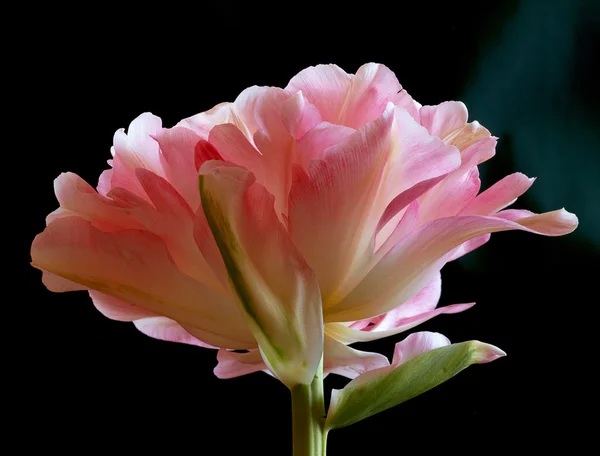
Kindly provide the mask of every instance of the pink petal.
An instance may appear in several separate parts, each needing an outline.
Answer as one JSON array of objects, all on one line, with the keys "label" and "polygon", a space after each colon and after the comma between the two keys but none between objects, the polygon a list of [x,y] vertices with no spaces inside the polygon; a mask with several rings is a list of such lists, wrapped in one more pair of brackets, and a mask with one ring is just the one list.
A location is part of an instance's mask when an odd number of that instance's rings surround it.
[{"label": "pink petal", "polygon": [[96,309],[108,318],[119,321],[127,321],[127,322],[145,318],[158,316],[158,314],[141,307],[133,305],[114,297],[95,290],[90,290],[89,294]]},{"label": "pink petal", "polygon": [[33,241],[31,252],[33,266],[48,271],[89,288],[106,294],[125,302],[168,317],[195,329],[194,335],[200,339],[217,346],[240,348],[255,347],[255,341],[234,305],[228,303],[223,294],[210,289],[201,283],[180,272],[173,262],[163,242],[156,236],[146,232],[130,230],[106,233],[99,230],[90,223],[78,217],[68,217],[54,221]]},{"label": "pink petal", "polygon": [[218,160],[222,161],[223,158],[216,148],[211,144],[207,141],[201,139],[196,145],[195,149],[194,162],[194,167],[197,173],[202,165],[207,161],[212,160]]},{"label": "pink petal", "polygon": [[132,121],[126,134],[123,129],[117,131],[114,136],[114,148],[113,171],[111,178],[111,188],[117,187],[122,188],[143,199],[146,197],[135,176],[135,169],[142,168],[150,170],[160,175],[164,175],[158,144],[154,138],[159,134],[162,128],[162,122],[159,118],[149,113],[144,113]]},{"label": "pink petal", "polygon": [[[287,113],[285,108],[291,97],[288,92],[278,88],[270,87],[254,87],[245,90],[234,102],[252,135],[254,144],[261,154],[262,158],[262,170],[240,164],[254,173],[257,181],[267,189],[275,198],[275,210],[277,214],[287,214],[288,198],[292,176],[292,166],[295,156],[295,141],[282,120],[282,115]],[[315,108],[304,105],[313,114],[306,113],[308,123],[302,126],[303,129],[316,125],[320,118]],[[288,116],[284,120],[291,121]],[[295,126],[287,125],[295,130]]]},{"label": "pink petal", "polygon": [[244,132],[246,131],[245,125],[233,103],[226,102],[217,105],[208,111],[200,113],[189,118],[183,120],[178,123],[176,127],[183,127],[193,130],[201,139],[208,139],[209,134],[214,126],[222,124],[231,123]]},{"label": "pink petal", "polygon": [[[331,298],[359,257],[365,255],[370,247],[377,220],[369,216],[373,210],[386,156],[390,155],[393,145],[392,138],[393,112],[390,108],[382,117],[354,133],[341,143],[329,149],[323,160],[312,162],[307,175],[299,166],[295,170],[295,178],[290,192],[289,213],[289,230],[293,241],[318,277],[320,289],[325,303]],[[354,227],[349,231],[348,226]]]},{"label": "pink petal", "polygon": [[324,373],[331,373],[343,376],[352,379],[368,371],[390,365],[386,357],[378,353],[360,351],[347,346],[330,337],[326,336],[324,340],[324,358],[323,367]]},{"label": "pink petal", "polygon": [[387,205],[397,196],[419,183],[444,175],[458,168],[461,163],[460,153],[455,147],[446,145],[438,138],[430,135],[425,128],[420,125],[402,108],[395,108],[395,120],[397,131],[395,154],[391,158],[388,167],[389,176],[386,182],[386,186],[383,191],[388,198]]},{"label": "pink petal", "polygon": [[441,295],[441,274],[438,272],[430,282],[420,291],[414,296],[403,304],[392,310],[372,320],[374,324],[369,330],[372,331],[383,331],[395,328],[402,325],[402,320],[423,314],[436,308]]},{"label": "pink petal", "polygon": [[214,349],[218,348],[202,341],[193,336],[189,333],[180,325],[175,321],[165,317],[157,316],[134,320],[134,324],[139,331],[148,336],[157,339],[170,342],[182,343],[201,347]]},{"label": "pink petal", "polygon": [[[271,143],[264,130],[258,130],[256,134],[261,153],[248,140],[241,131],[231,124],[226,124],[214,127],[209,136],[209,142],[216,149],[223,160],[230,162],[251,171],[259,183],[275,196],[276,209],[277,213],[287,213],[287,197],[291,180],[291,155],[292,139],[288,134],[274,137],[275,143]],[[279,156],[273,156],[274,150],[279,152]]]},{"label": "pink petal", "polygon": [[395,95],[391,101],[397,106],[403,108],[415,121],[420,122],[420,116],[419,112],[421,105],[417,102],[408,94],[406,90],[403,89]]},{"label": "pink petal", "polygon": [[318,65],[318,66],[306,68],[291,79],[285,90],[292,94],[301,91],[308,101],[316,106],[323,120],[334,124],[338,124],[339,115],[343,107],[346,97],[351,85],[352,76],[348,75],[345,71],[335,65]]},{"label": "pink petal", "polygon": [[418,332],[410,335],[402,341],[397,343],[395,347],[392,363],[393,366],[397,366],[405,363],[418,356],[434,349],[450,345],[451,343],[447,337],[439,333],[431,332]]},{"label": "pink petal", "polygon": [[479,191],[481,183],[478,168],[474,166],[463,171],[462,169],[451,173],[441,182],[423,196],[420,201],[419,222],[422,225],[430,221],[435,219],[457,215],[466,205],[474,199]]},{"label": "pink petal", "polygon": [[225,291],[198,248],[194,238],[194,230],[195,214],[187,203],[168,181],[150,171],[140,168],[136,170],[136,175],[141,185],[154,207],[150,208],[138,206],[130,210],[139,218],[144,220],[146,229],[162,238],[169,252],[180,271],[212,288]]},{"label": "pink petal", "polygon": [[200,170],[200,190],[203,209],[228,271],[231,286],[237,295],[241,310],[259,345],[270,370],[287,385],[298,383],[310,383],[322,356],[322,309],[320,295],[316,278],[293,244],[274,210],[274,199],[263,186],[255,182],[253,175],[244,169],[230,166],[206,167],[212,162],[207,162]]},{"label": "pink petal", "polygon": [[250,374],[255,372],[269,370],[264,362],[258,349],[250,350],[245,353],[239,353],[223,349],[220,349],[217,353],[217,357],[218,363],[214,370],[215,377],[222,379],[228,379]]},{"label": "pink petal", "polygon": [[340,113],[337,123],[356,129],[360,128],[367,123],[376,120],[384,111],[388,102],[393,101],[398,93],[402,88],[395,75],[390,69],[380,64],[370,63],[360,67],[354,77],[345,101],[343,108]]},{"label": "pink petal", "polygon": [[74,282],[70,281],[47,271],[42,271],[42,282],[51,292],[56,292],[82,291],[87,289],[86,287]]},{"label": "pink petal", "polygon": [[394,228],[393,223],[395,218],[388,224],[390,231],[387,226],[381,229],[376,235],[375,252],[372,257],[370,263],[371,268],[380,261],[386,253],[390,250],[405,236],[416,228],[419,223],[419,205],[418,201],[413,201],[401,215],[400,219]]},{"label": "pink petal", "polygon": [[243,90],[234,102],[235,109],[244,123],[244,128],[236,125],[249,139],[255,139],[256,133],[260,131],[271,137],[288,136],[288,132],[281,119],[282,110],[286,102],[290,97],[290,93],[276,87],[262,87],[254,86]]},{"label": "pink petal", "polygon": [[77,215],[91,222],[98,228],[104,231],[116,231],[124,229],[142,229],[144,225],[131,215],[126,205],[119,202],[98,194],[90,185],[77,175],[70,173],[63,173],[55,179],[54,184],[55,193],[62,208],[50,214],[47,218],[47,224],[61,217]]},{"label": "pink petal", "polygon": [[353,129],[339,125],[334,125],[326,122],[322,122],[306,133],[296,144],[296,162],[301,165],[304,170],[307,171],[312,160],[320,160],[325,158],[325,152],[330,148],[342,142],[356,131]]},{"label": "pink petal", "polygon": [[[467,204],[464,209],[460,211],[459,215],[491,215],[503,208],[511,204],[532,185],[535,179],[531,179],[520,173],[514,173],[501,180],[485,191],[478,195]],[[483,245],[490,239],[490,235],[487,234],[466,242],[455,250],[451,257],[450,261],[457,259]],[[535,215],[529,211],[520,210],[515,213],[507,211],[495,214],[497,216],[515,221],[519,219]]]},{"label": "pink petal", "polygon": [[199,200],[197,177],[197,172],[195,168],[195,153],[196,147],[201,138],[198,134],[186,128],[177,127],[170,129],[162,129],[155,138],[159,145],[165,173],[165,177],[182,196],[193,210],[197,209],[200,203]]},{"label": "pink petal", "polygon": [[209,137],[209,142],[223,159],[252,171],[264,177],[264,165],[262,156],[254,146],[240,130],[234,124],[225,124],[214,127],[211,131]]},{"label": "pink petal", "polygon": [[[496,138],[491,136],[489,130],[482,126],[477,121],[473,121],[451,132],[444,137],[444,142],[455,146],[464,154],[463,163],[465,163],[465,157],[471,160],[474,155],[474,148],[469,152],[467,152],[474,144],[486,144],[490,139],[494,140],[493,144],[495,145]],[[470,163],[469,166],[472,166],[478,163]],[[484,152],[477,152],[480,155]]]},{"label": "pink petal", "polygon": [[[339,340],[345,343],[366,342],[381,339],[407,331],[441,314],[452,314],[461,312],[467,310],[472,307],[474,303],[456,304],[442,307],[418,314],[404,317],[394,318],[394,314],[391,314],[386,324],[392,329],[365,331],[359,331],[353,328],[337,323],[327,323],[326,327],[329,334]],[[408,303],[406,303],[399,307],[402,307]]]},{"label": "pink petal", "polygon": [[536,215],[536,214],[528,210],[520,209],[507,209],[492,215],[496,217],[512,221],[518,221]]},{"label": "pink petal", "polygon": [[444,138],[453,131],[459,128],[464,127],[468,119],[468,112],[466,107],[463,102],[447,101],[435,106],[425,106],[421,107],[419,112],[420,116],[420,123],[428,130],[430,134],[442,138]]},{"label": "pink petal", "polygon": [[515,222],[496,217],[470,216],[461,216],[435,220],[406,236],[374,267],[360,284],[336,306],[327,310],[326,322],[359,320],[381,314],[398,306],[418,292],[449,259],[449,255],[456,247],[473,238],[495,232],[517,229],[550,236],[564,235],[573,231],[578,224],[577,217],[564,209],[521,219]]},{"label": "pink petal", "polygon": [[491,236],[490,234],[486,234],[475,238],[464,243],[454,250],[450,256],[448,261],[453,261],[480,247],[486,243],[490,240]]},{"label": "pink petal", "polygon": [[488,136],[475,138],[474,142],[467,147],[461,150],[462,163],[461,167],[466,168],[480,164],[494,156],[497,142],[497,138]]},{"label": "pink petal", "polygon": [[292,96],[283,105],[281,115],[282,121],[290,134],[297,140],[301,139],[306,133],[322,121],[321,117],[316,107],[312,104],[306,101],[301,91]]},{"label": "pink petal", "polygon": [[393,218],[398,216],[399,212],[415,201],[424,194],[444,179],[446,174],[422,181],[399,194],[389,203],[379,221],[377,229],[378,235],[380,230],[384,228]]},{"label": "pink petal", "polygon": [[[107,169],[102,172],[99,178],[97,188],[97,192],[101,195],[106,196],[110,191],[112,187],[112,183],[113,169]],[[107,162],[112,168],[113,164],[113,160],[107,160]]]},{"label": "pink petal", "polygon": [[480,194],[467,205],[460,213],[460,215],[491,215],[511,204],[520,196],[528,190],[535,180],[534,178],[529,178],[521,173],[514,173],[504,178],[485,191]]}]

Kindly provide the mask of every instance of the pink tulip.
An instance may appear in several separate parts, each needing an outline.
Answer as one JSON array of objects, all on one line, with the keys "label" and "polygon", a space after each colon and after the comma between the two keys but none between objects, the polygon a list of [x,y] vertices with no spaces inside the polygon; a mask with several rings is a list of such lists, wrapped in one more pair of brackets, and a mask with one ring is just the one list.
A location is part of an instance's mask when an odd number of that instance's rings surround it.
[{"label": "pink tulip", "polygon": [[141,332],[156,338],[218,349],[216,375],[224,379],[267,369],[288,385],[310,383],[324,350],[323,371],[352,377],[390,364],[383,355],[352,349],[348,344],[399,334],[439,314],[462,312],[474,304],[460,304],[437,308],[441,288],[440,271],[444,264],[484,244],[493,232],[516,229],[551,236],[565,235],[577,228],[577,217],[563,209],[538,215],[527,211],[507,209],[534,181],[517,172],[480,193],[477,165],[495,155],[496,138],[476,122],[468,123],[466,106],[459,102],[446,102],[436,106],[421,106],[408,95],[391,71],[383,65],[366,64],[352,76],[334,65],[311,67],[294,76],[286,88],[252,87],[243,91],[233,103],[222,103],[167,130],[153,114],[142,114],[125,130],[116,131],[110,169],[101,174],[96,190],[72,172],[59,175],[54,184],[60,207],[48,216],[46,229],[33,240],[32,264],[43,271],[43,281],[51,291],[88,290],[96,308],[111,319],[133,322]]}]

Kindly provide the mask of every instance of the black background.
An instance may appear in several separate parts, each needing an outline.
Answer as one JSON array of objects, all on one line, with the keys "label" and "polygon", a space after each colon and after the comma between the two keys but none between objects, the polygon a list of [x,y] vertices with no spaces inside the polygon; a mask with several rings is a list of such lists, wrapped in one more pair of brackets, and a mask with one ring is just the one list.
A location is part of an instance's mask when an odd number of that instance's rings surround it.
[{"label": "black background", "polygon": [[[195,3],[193,9],[176,2],[129,8],[104,4],[37,7],[27,24],[31,33],[20,59],[24,77],[16,89],[24,111],[17,116],[27,127],[21,148],[11,155],[25,159],[27,191],[19,194],[26,208],[16,244],[21,257],[13,272],[26,284],[11,301],[24,313],[9,325],[20,333],[8,351],[18,356],[17,367],[11,370],[19,384],[6,395],[6,402],[18,405],[11,417],[22,447],[88,454],[96,451],[209,454],[291,455],[289,391],[264,373],[221,382],[211,374],[217,360],[213,351],[153,340],[137,332],[131,324],[109,321],[94,309],[85,293],[52,294],[42,286],[39,272],[28,266],[30,240],[44,228],[44,216],[57,207],[51,183],[60,172],[74,171],[93,185],[106,165],[114,132],[146,110],[162,117],[165,127],[223,101],[231,101],[248,85],[284,86],[302,68],[319,63],[336,63],[350,73],[369,60],[389,65],[408,92],[424,105],[455,99],[465,101],[472,116],[500,137],[496,157],[482,167],[483,188],[515,170],[539,179],[517,206],[540,212],[564,207],[580,216],[580,228],[564,238],[545,238],[518,232],[496,234],[484,248],[444,268],[442,304],[477,301],[476,307],[462,314],[438,317],[418,329],[442,332],[455,342],[477,338],[503,348],[509,356],[491,364],[471,367],[440,387],[387,412],[331,434],[328,454],[399,454],[461,451],[465,454],[488,454],[502,449],[536,451],[562,449],[577,455],[593,428],[597,357],[594,316],[598,301],[596,286],[600,245],[599,176],[599,72],[592,64],[598,59],[600,19],[598,1],[522,0],[497,2],[346,2],[336,5],[320,2],[262,4],[254,2]],[[361,347],[390,355],[400,336]],[[328,378],[326,388],[343,386],[344,380]]]}]

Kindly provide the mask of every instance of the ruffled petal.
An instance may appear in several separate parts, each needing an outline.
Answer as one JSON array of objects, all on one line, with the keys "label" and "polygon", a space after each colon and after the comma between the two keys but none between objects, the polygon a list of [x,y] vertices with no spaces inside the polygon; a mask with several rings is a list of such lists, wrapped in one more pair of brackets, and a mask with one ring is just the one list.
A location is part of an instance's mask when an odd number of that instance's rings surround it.
[{"label": "ruffled petal", "polygon": [[170,129],[163,129],[157,134],[155,138],[159,145],[165,173],[165,177],[185,200],[194,211],[199,207],[200,201],[197,185],[197,171],[195,167],[195,158],[197,145],[202,138],[196,133],[190,129],[179,127],[175,127]]},{"label": "ruffled petal", "polygon": [[316,106],[323,120],[330,123],[337,124],[341,113],[349,90],[351,85],[352,77],[336,65],[317,65],[317,66],[306,68],[291,79],[285,90],[292,94],[301,91],[308,101]]},{"label": "ruffled petal", "polygon": [[343,108],[336,123],[357,129],[381,116],[389,102],[393,102],[402,88],[394,73],[384,65],[372,63],[368,63],[360,67],[357,72],[352,78],[352,83],[347,95]]},{"label": "ruffled petal", "polygon": [[385,356],[378,353],[361,351],[350,347],[326,335],[324,342],[324,355],[323,370],[325,374],[331,373],[343,376],[352,379],[370,370],[384,367],[389,365],[389,361]]},{"label": "ruffled petal", "polygon": [[220,349],[217,354],[217,359],[218,363],[214,370],[215,377],[222,379],[228,379],[250,374],[256,372],[269,370],[266,365],[261,356],[260,350],[256,349],[241,353],[229,350]]},{"label": "ruffled petal", "polygon": [[391,250],[382,259],[356,288],[337,305],[327,311],[325,318],[326,322],[359,320],[384,313],[400,305],[422,289],[450,258],[453,250],[465,242],[480,236],[495,232],[517,229],[550,236],[564,235],[573,231],[578,223],[577,217],[563,209],[557,211],[532,216],[513,221],[507,220],[499,217],[461,216],[435,220],[406,236]]},{"label": "ruffled petal", "polygon": [[439,137],[443,139],[452,132],[460,128],[464,127],[468,119],[468,112],[466,107],[463,102],[448,101],[434,106],[422,106],[419,111],[420,117],[420,123],[428,130],[430,134]]},{"label": "ruffled petal", "polygon": [[33,266],[50,272],[94,290],[102,292],[127,303],[173,319],[196,330],[195,336],[213,345],[234,348],[255,347],[255,341],[235,306],[228,305],[224,295],[181,273],[172,260],[163,242],[156,236],[147,232],[131,230],[105,233],[99,230],[90,223],[78,217],[66,217],[53,222],[33,241],[31,252]]},{"label": "ruffled petal", "polygon": [[159,314],[138,306],[133,305],[115,297],[95,290],[90,290],[89,294],[96,309],[109,318],[118,321],[122,321],[131,322],[142,318],[155,317],[159,316]]},{"label": "ruffled petal", "polygon": [[164,317],[158,316],[134,320],[134,324],[137,329],[144,334],[155,339],[171,342],[182,343],[201,347],[214,349],[218,348],[202,341],[193,336],[174,320]]},{"label": "ruffled petal", "polygon": [[110,176],[110,188],[122,188],[143,199],[147,198],[135,175],[135,170],[141,167],[164,177],[164,172],[158,144],[154,138],[158,135],[162,129],[161,119],[149,113],[143,113],[130,123],[127,134],[122,128],[116,132],[113,139],[113,149],[114,155],[112,163],[112,172]]},{"label": "ruffled petal", "polygon": [[299,166],[295,170],[295,177],[290,194],[289,213],[289,230],[293,240],[317,276],[325,306],[351,272],[353,266],[369,253],[377,220],[371,216],[377,193],[387,157],[394,147],[392,134],[393,110],[389,109],[382,117],[349,136],[341,143],[328,149],[323,160],[312,162],[307,175]]},{"label": "ruffled petal", "polygon": [[521,173],[515,173],[505,177],[470,201],[468,205],[461,210],[460,215],[490,215],[495,213],[510,205],[519,197],[529,189],[535,180],[535,178],[529,178],[525,175]]}]

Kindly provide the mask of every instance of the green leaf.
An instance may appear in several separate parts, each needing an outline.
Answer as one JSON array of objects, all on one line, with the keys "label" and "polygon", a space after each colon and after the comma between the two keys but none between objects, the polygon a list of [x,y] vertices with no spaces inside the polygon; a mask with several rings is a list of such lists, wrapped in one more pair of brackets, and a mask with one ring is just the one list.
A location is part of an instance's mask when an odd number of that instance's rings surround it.
[{"label": "green leaf", "polygon": [[412,359],[403,364],[390,366],[366,372],[352,381],[342,390],[332,392],[332,399],[326,423],[326,430],[344,427],[350,425],[402,403],[425,392],[446,381],[470,365],[489,362],[506,354],[494,346],[477,341],[468,341],[431,350]]}]

